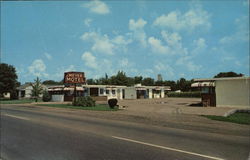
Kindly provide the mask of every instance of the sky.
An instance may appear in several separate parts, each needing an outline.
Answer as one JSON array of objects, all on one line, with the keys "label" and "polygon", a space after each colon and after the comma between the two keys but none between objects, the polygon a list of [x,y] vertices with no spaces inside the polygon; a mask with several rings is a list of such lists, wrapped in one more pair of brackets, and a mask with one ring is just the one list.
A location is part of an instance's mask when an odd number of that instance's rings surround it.
[{"label": "sky", "polygon": [[190,1],[184,0],[176,1],[168,0],[164,1],[160,0],[132,0],[128,1],[108,0],[101,1],[95,0],[93,1],[27,1],[1,2],[1,62],[13,65],[17,69],[18,79],[21,83],[30,82],[37,77],[43,80],[54,80],[58,81],[63,79],[64,72],[71,71],[85,72],[86,79],[104,77],[106,72],[108,76],[114,75],[120,70],[124,71],[127,76],[139,76],[157,78],[157,74],[161,74],[164,80],[176,80],[182,77],[187,79],[200,78],[211,78],[218,73],[232,71],[249,75],[249,0],[216,0]]}]

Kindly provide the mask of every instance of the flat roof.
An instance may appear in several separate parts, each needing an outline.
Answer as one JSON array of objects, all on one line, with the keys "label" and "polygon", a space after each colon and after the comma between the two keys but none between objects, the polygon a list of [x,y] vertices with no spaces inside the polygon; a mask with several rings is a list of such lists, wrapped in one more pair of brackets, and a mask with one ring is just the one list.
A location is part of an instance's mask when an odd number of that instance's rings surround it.
[{"label": "flat roof", "polygon": [[194,79],[195,82],[206,82],[211,81],[226,80],[243,80],[241,79],[245,80],[243,79],[247,80],[250,79],[250,77],[224,77],[222,78],[214,78],[200,79]]}]

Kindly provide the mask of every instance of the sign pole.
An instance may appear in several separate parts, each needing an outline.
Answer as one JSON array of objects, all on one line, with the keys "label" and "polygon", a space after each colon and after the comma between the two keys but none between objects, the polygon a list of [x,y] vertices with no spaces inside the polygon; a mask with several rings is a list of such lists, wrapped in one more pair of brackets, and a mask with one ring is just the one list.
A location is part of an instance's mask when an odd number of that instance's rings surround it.
[{"label": "sign pole", "polygon": [[76,82],[74,85],[74,105],[76,102]]}]

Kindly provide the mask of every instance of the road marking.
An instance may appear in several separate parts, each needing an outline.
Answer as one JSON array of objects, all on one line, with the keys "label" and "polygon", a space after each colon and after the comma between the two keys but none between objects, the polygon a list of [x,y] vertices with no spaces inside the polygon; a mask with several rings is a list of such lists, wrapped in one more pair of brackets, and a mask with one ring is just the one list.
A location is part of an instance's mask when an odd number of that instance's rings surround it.
[{"label": "road marking", "polygon": [[2,114],[2,115],[14,118],[25,120],[31,120],[28,118],[17,116],[12,115],[8,114]]},{"label": "road marking", "polygon": [[132,142],[145,145],[154,147],[163,149],[168,150],[179,152],[188,154],[202,157],[216,160],[224,160],[224,159],[216,157],[214,157],[210,156],[197,153],[186,151],[178,149],[167,147],[162,146],[149,143],[139,141],[126,138],[119,137],[115,136],[112,136],[113,138],[126,141]]}]

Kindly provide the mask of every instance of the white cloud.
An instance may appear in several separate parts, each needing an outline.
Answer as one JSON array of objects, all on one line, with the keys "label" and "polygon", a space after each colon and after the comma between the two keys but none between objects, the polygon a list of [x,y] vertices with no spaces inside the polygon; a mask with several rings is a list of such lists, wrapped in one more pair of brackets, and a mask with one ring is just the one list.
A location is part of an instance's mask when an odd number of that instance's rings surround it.
[{"label": "white cloud", "polygon": [[129,62],[127,58],[124,58],[119,61],[121,62],[119,62],[121,67],[127,67],[129,64]]},{"label": "white cloud", "polygon": [[93,43],[91,50],[94,52],[103,53],[107,55],[113,55],[117,49],[119,52],[121,48],[124,51],[128,50],[127,49],[127,45],[132,42],[132,40],[124,37],[125,36],[119,35],[118,35],[112,39],[107,35],[106,34],[102,35],[100,33],[94,32],[85,32],[81,37],[81,39],[85,41],[89,41]]},{"label": "white cloud", "polygon": [[148,40],[148,42],[151,46],[153,52],[162,54],[166,54],[170,53],[170,51],[169,47],[162,45],[162,44],[161,40],[157,39],[153,37],[150,37]]},{"label": "white cloud", "polygon": [[84,21],[85,26],[90,27],[90,25],[93,20],[89,18],[86,18]]},{"label": "white cloud", "polygon": [[154,66],[154,67],[156,71],[156,72],[161,73],[166,73],[167,77],[169,78],[172,77],[170,78],[174,77],[175,73],[174,75],[174,69],[169,65],[165,63],[157,62]]},{"label": "white cloud", "polygon": [[[149,43],[153,52],[162,54],[175,55],[187,55],[188,53],[187,49],[183,47],[181,42],[182,38],[177,32],[171,33],[165,32],[167,31],[163,31],[161,32],[162,38],[166,41],[164,41],[162,42],[161,40],[153,37],[151,37],[148,39],[148,43]],[[164,42],[165,42],[165,44],[163,43]]]},{"label": "white cloud", "polygon": [[176,65],[184,66],[186,68],[190,71],[193,72],[199,71],[202,67],[201,65],[197,65],[192,61],[192,57],[190,56],[182,56],[184,57],[180,57],[176,62]]},{"label": "white cloud", "polygon": [[45,52],[44,54],[47,59],[50,60],[52,59],[52,57],[49,53]]},{"label": "white cloud", "polygon": [[120,45],[126,45],[132,42],[132,40],[130,39],[125,39],[124,36],[120,35],[116,36],[112,41],[114,43]]},{"label": "white cloud", "polygon": [[107,35],[101,35],[95,32],[88,32],[84,33],[81,37],[81,39],[87,41],[91,41],[93,42],[92,51],[100,53],[108,54],[109,55],[113,55],[114,53],[115,46],[111,41]]},{"label": "white cloud", "polygon": [[200,38],[196,40],[194,40],[194,44],[198,47],[196,48],[206,48],[207,47],[206,42],[204,38]]},{"label": "white cloud", "polygon": [[177,32],[172,33],[172,34],[165,31],[162,31],[161,34],[163,38],[168,44],[168,45],[172,46],[176,46],[176,47],[181,45],[180,40],[181,42],[182,38]]},{"label": "white cloud", "polygon": [[201,65],[198,65],[191,61],[188,61],[185,65],[187,66],[188,70],[192,72],[196,72],[200,70],[202,67]]},{"label": "white cloud", "polygon": [[75,71],[76,70],[74,65],[70,65],[68,68],[64,69],[64,72]]},{"label": "white cloud", "polygon": [[180,11],[173,11],[167,14],[164,14],[156,18],[154,22],[153,21],[153,26],[164,27],[179,31],[182,30],[189,31],[193,31],[198,28],[209,29],[211,25],[210,20],[210,16],[207,11],[204,10],[200,7],[196,7],[198,8],[192,8],[186,12],[182,14]]},{"label": "white cloud", "polygon": [[34,60],[30,66],[28,68],[29,74],[32,74],[33,76],[42,77],[48,77],[48,74],[46,72],[46,66],[43,61],[44,60],[39,59],[35,59],[37,60]]},{"label": "white cloud", "polygon": [[204,52],[207,47],[206,40],[204,38],[200,38],[198,39],[193,41],[193,44],[195,48],[193,49],[191,53],[192,53],[193,57],[194,56],[198,54],[202,54],[200,53]]},{"label": "white cloud", "polygon": [[147,21],[146,21],[141,18],[140,17],[137,21],[133,19],[130,19],[129,22],[129,28],[132,32],[133,31],[134,38],[138,41],[139,41],[142,46],[145,47],[146,47],[146,43],[147,45],[146,41],[147,37],[145,31],[144,32],[144,27],[147,23]]},{"label": "white cloud", "polygon": [[247,16],[243,16],[239,18],[238,18],[235,20],[236,32],[231,35],[223,37],[218,41],[222,44],[228,44],[238,42],[248,42],[249,40],[249,21]]},{"label": "white cloud", "polygon": [[145,28],[144,27],[147,23],[147,21],[146,21],[141,18],[136,21],[134,19],[130,19],[129,22],[129,29],[134,31],[137,30]]},{"label": "white cloud", "polygon": [[102,52],[107,54],[109,55],[113,55],[114,53],[113,51],[115,47],[116,46],[112,44],[108,38],[104,38],[106,39],[96,41],[92,47],[92,51],[100,53],[102,53]]},{"label": "white cloud", "polygon": [[89,52],[84,52],[82,55],[81,59],[82,57],[82,59],[85,63],[85,65],[91,68],[95,69],[99,68],[97,66],[96,57],[94,56]]},{"label": "white cloud", "polygon": [[91,11],[90,12],[98,14],[106,14],[110,13],[109,7],[103,2],[102,2],[98,0],[95,0],[91,1],[83,5],[83,7],[87,8]]}]

